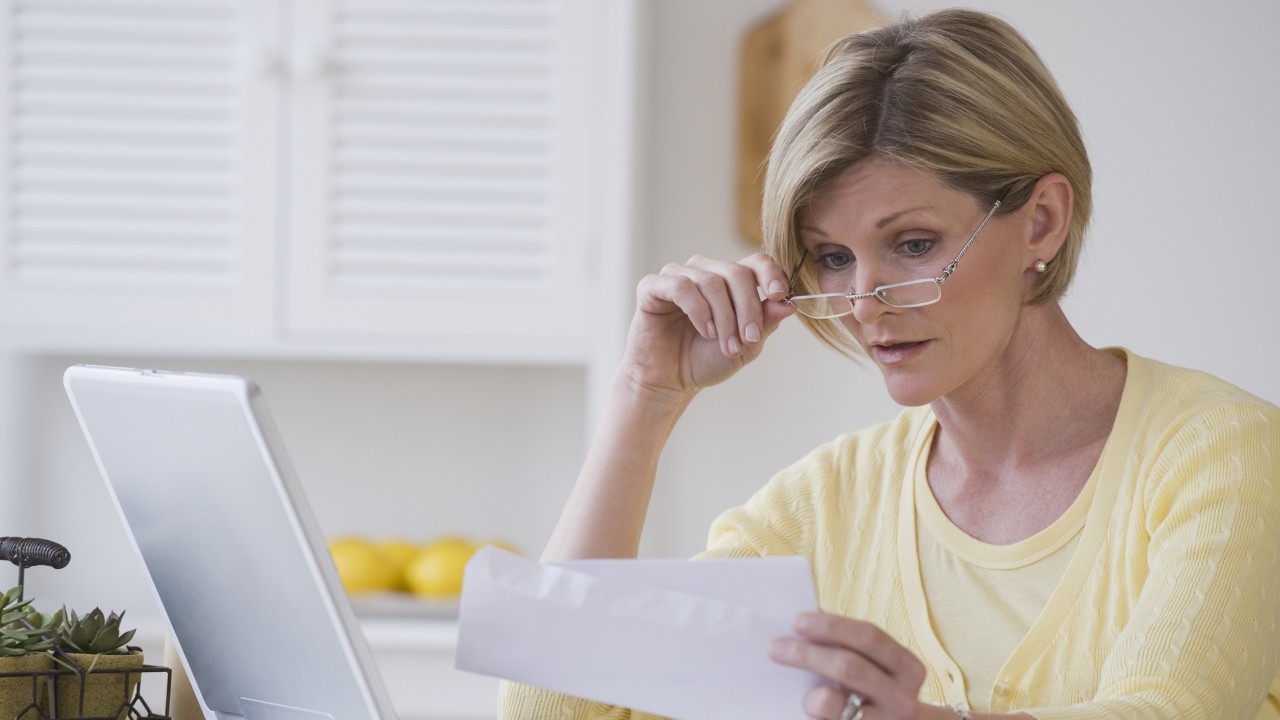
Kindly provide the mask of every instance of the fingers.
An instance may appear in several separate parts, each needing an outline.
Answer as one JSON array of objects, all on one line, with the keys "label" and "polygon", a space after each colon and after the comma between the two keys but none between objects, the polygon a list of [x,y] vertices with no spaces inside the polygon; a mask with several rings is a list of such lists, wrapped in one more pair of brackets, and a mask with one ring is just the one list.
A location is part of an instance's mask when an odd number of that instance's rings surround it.
[{"label": "fingers", "polygon": [[730,358],[744,353],[746,343],[760,343],[792,310],[779,302],[785,295],[787,279],[768,256],[757,254],[736,263],[696,255],[683,265],[673,264],[664,267],[659,274],[646,277],[637,289],[637,301],[641,309],[657,313],[670,312],[673,305],[686,315],[693,327],[703,338],[718,340],[722,353]]},{"label": "fingers", "polygon": [[777,265],[771,257],[763,253],[756,253],[741,260],[740,264],[752,269],[755,273],[758,287],[763,291],[768,299],[780,301],[786,296],[789,278]]},{"label": "fingers", "polygon": [[925,677],[924,667],[917,658],[882,631],[869,623],[821,613],[802,615],[797,624],[798,638],[781,638],[770,647],[770,655],[777,662],[809,670],[829,679],[831,684],[815,688],[806,695],[803,708],[809,716],[817,718],[838,718],[851,692],[857,692],[865,699],[868,717],[914,718],[919,708],[918,693]]},{"label": "fingers", "polygon": [[819,644],[852,648],[864,654],[891,675],[908,679],[914,679],[918,685],[923,683],[925,672],[924,666],[917,657],[882,630],[873,624],[833,614],[817,612],[803,614],[797,618],[796,629],[801,637]]},{"label": "fingers", "polygon": [[828,646],[792,639],[784,639],[771,647],[771,657],[780,663],[810,670],[833,681],[834,685],[817,687],[807,693],[804,702],[804,711],[813,718],[838,718],[850,692],[856,692],[863,696],[868,708],[874,707],[882,717],[915,717],[915,710],[918,704],[918,686],[912,687],[904,684],[866,656],[849,648]]},{"label": "fingers", "polygon": [[712,303],[717,332],[722,339],[722,348],[730,356],[739,355],[743,349],[742,342],[757,343],[763,340],[764,334],[763,316],[755,272],[746,265],[716,260],[696,255],[688,263],[693,272],[699,273],[704,280],[701,287],[723,301]]},{"label": "fingers", "polygon": [[766,301],[762,304],[764,333],[766,337],[787,317],[795,314],[794,308],[783,302],[788,292],[789,277],[780,269],[771,257],[762,253],[757,253],[742,260],[742,264],[752,269],[755,273],[758,286]]}]

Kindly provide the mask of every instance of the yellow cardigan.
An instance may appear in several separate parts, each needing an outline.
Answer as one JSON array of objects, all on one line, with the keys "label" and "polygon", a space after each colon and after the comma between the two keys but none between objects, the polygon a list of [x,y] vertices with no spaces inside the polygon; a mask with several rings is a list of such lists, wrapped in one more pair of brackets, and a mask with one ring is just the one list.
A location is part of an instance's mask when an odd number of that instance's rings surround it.
[{"label": "yellow cardigan", "polygon": [[[1173,367],[1117,350],[1128,357],[1128,374],[1116,423],[1098,464],[1095,494],[1076,552],[1044,610],[1001,669],[991,702],[992,712],[1027,712],[1039,718],[1167,718],[1280,719],[1280,409],[1206,374]],[[726,512],[712,526],[706,558],[801,554],[811,559],[820,608],[824,611],[873,621],[922,659],[930,671],[920,695],[927,702],[965,704],[961,674],[932,631],[916,556],[915,509],[912,477],[926,458],[937,419],[927,407],[904,410],[895,420],[834,440],[778,474],[743,506]],[[499,711],[503,718],[566,718],[643,717],[639,714],[504,682]]]}]

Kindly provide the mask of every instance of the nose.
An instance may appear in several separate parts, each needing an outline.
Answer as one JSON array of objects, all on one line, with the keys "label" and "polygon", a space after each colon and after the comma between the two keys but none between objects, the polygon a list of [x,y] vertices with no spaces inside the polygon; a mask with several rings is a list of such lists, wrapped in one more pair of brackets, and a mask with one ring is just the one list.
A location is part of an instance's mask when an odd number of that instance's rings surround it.
[{"label": "nose", "polygon": [[[896,308],[888,305],[877,297],[873,296],[858,299],[853,302],[854,311],[853,316],[858,323],[868,324],[878,322],[885,313],[897,312]],[[865,288],[857,292],[870,292],[884,283],[878,281],[873,277],[862,277],[863,268],[859,268],[858,279],[862,282],[854,287]],[[865,273],[870,276],[872,273]]]},{"label": "nose", "polygon": [[854,301],[854,311],[852,315],[857,322],[864,324],[876,323],[886,314],[897,310],[874,296],[859,299]]}]

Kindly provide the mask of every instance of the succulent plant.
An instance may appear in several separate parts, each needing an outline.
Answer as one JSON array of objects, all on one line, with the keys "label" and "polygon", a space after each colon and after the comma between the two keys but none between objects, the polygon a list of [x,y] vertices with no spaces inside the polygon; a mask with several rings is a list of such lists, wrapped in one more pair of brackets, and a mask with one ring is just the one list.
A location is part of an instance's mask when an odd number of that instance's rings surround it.
[{"label": "succulent plant", "polygon": [[[18,601],[22,591],[20,585],[0,595],[0,656],[16,656],[46,651],[52,647],[55,624],[54,618],[46,618],[31,607],[32,600]],[[56,615],[57,623],[62,620]]]},{"label": "succulent plant", "polygon": [[98,607],[80,617],[73,611],[67,611],[65,607],[54,617],[61,616],[53,634],[53,642],[56,647],[68,652],[88,654],[122,654],[128,652],[126,645],[134,636],[136,630],[129,630],[122,633],[120,628],[124,615],[123,611],[119,614],[112,612],[108,617]]}]

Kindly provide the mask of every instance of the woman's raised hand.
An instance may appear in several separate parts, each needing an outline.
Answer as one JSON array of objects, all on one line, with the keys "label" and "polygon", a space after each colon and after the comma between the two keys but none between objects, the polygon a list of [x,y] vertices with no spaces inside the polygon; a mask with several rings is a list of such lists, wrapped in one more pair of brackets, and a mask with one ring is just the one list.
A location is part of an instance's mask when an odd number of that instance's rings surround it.
[{"label": "woman's raised hand", "polygon": [[629,333],[623,368],[633,382],[646,389],[681,394],[694,392],[727,379],[761,352],[763,341],[793,309],[781,301],[786,295],[787,277],[770,257],[760,252],[735,263],[695,255],[686,264],[668,264],[660,273],[644,277],[637,287],[637,308]]},{"label": "woman's raised hand", "polygon": [[695,256],[683,265],[668,265],[659,273],[643,278],[637,288],[637,304],[621,365],[613,379],[597,432],[561,518],[541,557],[545,561],[608,557],[636,557],[662,451],[674,424],[699,389],[721,382],[759,354],[763,341],[793,309],[784,303],[787,278],[769,257],[758,253],[736,263]]}]

